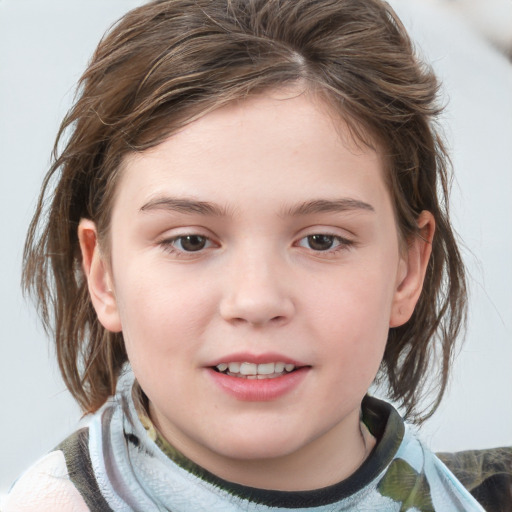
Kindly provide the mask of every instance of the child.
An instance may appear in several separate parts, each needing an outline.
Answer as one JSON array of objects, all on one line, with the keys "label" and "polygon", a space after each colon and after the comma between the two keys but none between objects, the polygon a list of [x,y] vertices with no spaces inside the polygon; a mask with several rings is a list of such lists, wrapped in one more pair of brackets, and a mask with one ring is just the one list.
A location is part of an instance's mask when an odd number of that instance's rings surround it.
[{"label": "child", "polygon": [[[13,487],[5,510],[253,511],[282,510],[476,511],[483,510],[441,462],[420,443],[392,406],[366,394],[374,379],[388,385],[390,397],[401,405],[408,419],[419,422],[435,410],[445,391],[454,344],[465,315],[465,283],[463,267],[447,214],[447,157],[435,128],[437,83],[431,71],[416,59],[404,29],[390,8],[379,0],[159,0],[129,12],[101,42],[83,78],[77,102],[64,121],[59,136],[70,135],[45,180],[39,205],[29,232],[25,256],[25,285],[37,295],[44,322],[54,332],[61,371],[69,390],[89,416],[88,423],[31,468]],[[434,366],[434,354],[438,355],[438,390],[429,410],[418,409],[425,379]]]}]

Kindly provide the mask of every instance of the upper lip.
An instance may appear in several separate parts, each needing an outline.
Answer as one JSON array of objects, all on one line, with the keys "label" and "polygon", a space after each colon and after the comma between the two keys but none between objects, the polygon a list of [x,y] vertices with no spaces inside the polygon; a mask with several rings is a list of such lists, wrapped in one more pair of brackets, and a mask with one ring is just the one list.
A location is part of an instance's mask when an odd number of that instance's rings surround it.
[{"label": "upper lip", "polygon": [[281,362],[287,364],[292,364],[296,367],[302,367],[307,365],[297,360],[281,354],[275,353],[265,353],[257,354],[245,352],[238,352],[222,356],[205,365],[207,367],[215,367],[222,363],[238,362],[242,363],[242,362],[258,364],[262,364],[274,362]]}]

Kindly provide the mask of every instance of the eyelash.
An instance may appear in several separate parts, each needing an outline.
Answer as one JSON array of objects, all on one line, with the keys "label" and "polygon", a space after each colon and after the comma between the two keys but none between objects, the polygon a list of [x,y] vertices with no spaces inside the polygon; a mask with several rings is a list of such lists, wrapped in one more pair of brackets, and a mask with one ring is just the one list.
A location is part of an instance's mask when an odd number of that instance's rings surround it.
[{"label": "eyelash", "polygon": [[[177,236],[169,239],[162,240],[159,244],[163,247],[165,251],[178,256],[200,254],[200,253],[214,245],[214,244],[209,237],[199,234],[195,233],[186,234]],[[206,246],[199,249],[195,251],[185,250],[182,245],[184,240],[188,238],[204,239]],[[181,242],[182,249],[176,247],[176,244]]]},{"label": "eyelash", "polygon": [[[331,239],[332,243],[338,242],[335,247],[330,247],[325,250],[316,250],[311,247],[308,247],[316,253],[321,254],[332,255],[344,250],[348,249],[354,245],[354,241],[340,236],[329,233],[324,233],[320,232],[316,233],[302,237],[297,243],[298,246],[305,247],[299,243],[305,240],[311,239],[314,237],[322,237],[326,238]],[[311,243],[311,240],[308,241]]]},{"label": "eyelash", "polygon": [[[332,255],[344,250],[346,250],[353,246],[355,242],[349,239],[334,234],[318,232],[307,235],[299,239],[294,245],[300,247],[308,248],[315,253],[319,254]],[[200,234],[190,233],[163,240],[158,244],[163,247],[165,251],[177,256],[200,254],[204,251],[215,245],[209,237]],[[323,237],[329,239],[333,244],[337,242],[337,245],[328,248],[324,250],[307,247],[300,243],[306,240],[311,244],[313,237]],[[187,238],[204,239],[205,246],[201,247],[197,250],[187,250],[183,247],[183,243]],[[178,242],[182,248],[177,248]]]}]

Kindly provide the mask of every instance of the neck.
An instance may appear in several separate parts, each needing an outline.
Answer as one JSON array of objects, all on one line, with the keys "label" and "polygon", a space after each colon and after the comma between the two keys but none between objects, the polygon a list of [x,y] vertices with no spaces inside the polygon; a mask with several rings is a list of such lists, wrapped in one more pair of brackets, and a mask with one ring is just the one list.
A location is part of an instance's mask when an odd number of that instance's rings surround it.
[{"label": "neck", "polygon": [[[201,446],[187,442],[182,443],[179,434],[166,432],[166,438],[171,444],[188,458],[210,472],[223,479],[234,483],[262,489],[289,491],[304,491],[317,489],[338,483],[352,475],[366,459],[376,443],[375,439],[360,421],[358,412],[347,419],[328,432],[322,433],[317,439],[291,453],[278,457],[258,457],[241,459],[234,457],[226,457]],[[156,420],[154,425],[159,428]]]}]

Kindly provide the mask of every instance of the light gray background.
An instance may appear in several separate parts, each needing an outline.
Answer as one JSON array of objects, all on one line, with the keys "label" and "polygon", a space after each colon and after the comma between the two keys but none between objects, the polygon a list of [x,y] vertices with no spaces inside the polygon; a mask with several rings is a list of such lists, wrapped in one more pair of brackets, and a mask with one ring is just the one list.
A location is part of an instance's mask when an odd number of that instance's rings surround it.
[{"label": "light gray background", "polygon": [[[22,299],[19,286],[20,266],[24,235],[31,216],[42,177],[48,166],[52,145],[58,126],[72,99],[75,84],[104,30],[121,14],[142,2],[135,0],[0,0],[0,322],[0,496],[24,468],[55,445],[76,426],[80,413],[62,384],[53,360],[53,353],[39,325],[33,308]],[[452,14],[446,13],[434,2],[395,0],[394,5],[445,83],[445,96],[449,103],[445,118],[456,171],[452,202],[454,222],[465,243],[464,256],[470,273],[471,305],[467,340],[455,366],[452,385],[442,407],[422,429],[422,435],[434,450],[456,450],[512,444],[512,65]]]}]

